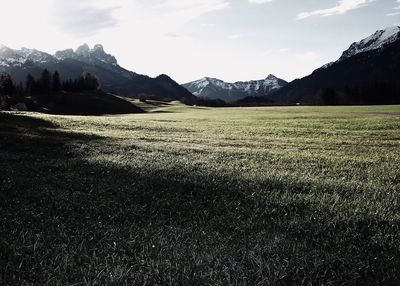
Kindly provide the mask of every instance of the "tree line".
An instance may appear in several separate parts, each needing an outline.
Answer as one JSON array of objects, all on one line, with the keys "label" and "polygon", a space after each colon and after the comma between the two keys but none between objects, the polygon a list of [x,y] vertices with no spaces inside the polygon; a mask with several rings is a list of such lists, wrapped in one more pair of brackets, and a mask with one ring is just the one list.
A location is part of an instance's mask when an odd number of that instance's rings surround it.
[{"label": "tree line", "polygon": [[393,104],[400,104],[400,82],[378,81],[373,81],[362,87],[356,86],[347,86],[343,89],[325,88],[321,89],[319,93],[319,97],[323,105],[370,105]]},{"label": "tree line", "polygon": [[99,82],[97,77],[85,71],[81,76],[74,80],[70,79],[69,80],[61,81],[58,71],[51,73],[46,69],[44,69],[38,78],[34,78],[30,73],[26,77],[25,85],[21,84],[15,85],[10,75],[6,74],[0,75],[0,95],[13,96],[44,96],[60,92],[60,91],[73,92],[94,91],[99,89]]}]

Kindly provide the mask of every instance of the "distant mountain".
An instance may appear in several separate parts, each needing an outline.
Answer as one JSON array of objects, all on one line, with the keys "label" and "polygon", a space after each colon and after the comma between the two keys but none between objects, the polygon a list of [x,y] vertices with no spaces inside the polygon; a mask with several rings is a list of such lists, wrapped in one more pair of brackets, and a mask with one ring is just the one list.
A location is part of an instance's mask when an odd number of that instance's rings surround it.
[{"label": "distant mountain", "polygon": [[22,48],[21,50],[11,49],[0,44],[0,73],[6,73],[10,74],[16,84],[20,82],[24,83],[28,72],[37,78],[44,68],[52,72],[57,70],[60,74],[62,80],[78,78],[83,72],[89,72],[97,76],[101,85],[102,90],[130,97],[145,98],[149,98],[168,101],[177,100],[187,103],[192,103],[196,102],[196,97],[169,77],[164,75],[153,78],[130,71],[119,66],[115,57],[105,52],[102,45],[96,45],[91,50],[88,45],[84,44],[75,50],[70,49],[59,51],[52,55],[33,49]]},{"label": "distant mountain", "polygon": [[253,81],[228,83],[218,79],[206,77],[202,79],[185,84],[183,86],[199,98],[212,100],[219,99],[229,103],[231,103],[250,96],[253,97],[264,97],[281,88],[287,84],[287,82],[272,75],[269,75],[266,79]]},{"label": "distant mountain", "polygon": [[297,103],[308,104],[383,104],[400,103],[400,27],[396,26],[379,31],[364,39],[351,45],[336,62],[329,63],[316,70],[309,76],[293,81],[266,99],[273,100],[275,104],[293,104]]}]

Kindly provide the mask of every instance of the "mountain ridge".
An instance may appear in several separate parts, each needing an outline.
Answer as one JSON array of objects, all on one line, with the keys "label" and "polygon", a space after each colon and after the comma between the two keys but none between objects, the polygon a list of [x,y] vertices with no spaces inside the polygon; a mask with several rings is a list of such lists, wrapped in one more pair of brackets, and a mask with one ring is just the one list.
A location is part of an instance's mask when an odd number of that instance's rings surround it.
[{"label": "mountain ridge", "polygon": [[182,85],[195,95],[200,98],[213,100],[218,99],[231,103],[249,96],[259,97],[266,96],[286,85],[287,82],[271,74],[269,74],[265,79],[246,81],[239,81],[232,83],[226,82],[220,79],[209,77],[205,77],[199,80],[190,82]]},{"label": "mountain ridge", "polygon": [[350,46],[347,50],[343,52],[342,56],[337,60],[340,61],[360,53],[374,50],[382,48],[387,45],[396,41],[400,39],[400,26],[393,26],[380,30],[378,30],[373,34],[361,40],[350,45]]},{"label": "mountain ridge", "polygon": [[69,49],[58,51],[53,55],[34,49],[23,48],[19,49],[12,49],[0,44],[0,73],[5,73],[10,74],[15,83],[24,83],[28,74],[38,77],[43,69],[47,69],[51,72],[58,71],[62,80],[74,79],[79,77],[84,72],[89,72],[97,76],[103,90],[109,92],[129,97],[140,98],[149,98],[168,101],[179,100],[185,103],[192,104],[196,102],[196,97],[169,77],[158,76],[154,78],[131,71],[124,68],[119,65],[116,58],[110,54],[106,53],[102,45],[98,44],[91,49],[87,44],[83,44],[75,50]]},{"label": "mountain ridge", "polygon": [[317,69],[307,76],[293,81],[272,95],[269,99],[273,100],[274,104],[294,104],[298,103],[305,104],[387,104],[400,103],[400,81],[398,76],[400,73],[400,27],[396,26],[380,30],[368,37],[358,42],[353,43],[342,55],[337,61],[327,64],[322,67]]}]

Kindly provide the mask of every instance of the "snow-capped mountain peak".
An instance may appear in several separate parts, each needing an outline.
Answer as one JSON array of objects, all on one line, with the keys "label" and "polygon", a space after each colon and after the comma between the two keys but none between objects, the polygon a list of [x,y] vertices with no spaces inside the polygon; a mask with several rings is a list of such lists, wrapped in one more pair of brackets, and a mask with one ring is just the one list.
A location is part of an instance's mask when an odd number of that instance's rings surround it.
[{"label": "snow-capped mountain peak", "polygon": [[52,55],[39,51],[35,49],[22,48],[20,52],[21,52],[21,55],[26,59],[24,60],[29,60],[38,63],[45,63],[54,60],[54,58]]},{"label": "snow-capped mountain peak", "polygon": [[97,43],[91,50],[87,44],[83,44],[76,49],[76,51],[69,49],[55,52],[55,57],[60,60],[72,59],[87,62],[92,64],[117,66],[118,65],[117,61],[115,57],[105,52],[103,46]]},{"label": "snow-capped mountain peak", "polygon": [[[23,81],[26,71],[31,70],[35,73],[38,70],[46,68],[53,71],[57,66],[59,72],[73,78],[71,71],[70,70],[84,63],[86,67],[91,67],[90,71],[94,72],[100,68],[114,73],[126,79],[130,79],[136,74],[119,66],[115,57],[105,52],[103,46],[98,44],[91,49],[85,44],[79,47],[76,51],[70,49],[58,51],[53,55],[34,49],[25,48],[17,49],[12,49],[5,46],[4,45],[0,46],[0,73],[8,73],[13,74],[15,70],[24,70],[13,77],[18,81]],[[63,69],[68,66],[72,68],[65,68],[65,72]]]},{"label": "snow-capped mountain peak", "polygon": [[204,87],[210,84],[211,84],[212,80],[213,79],[206,77],[204,77],[201,79],[193,82],[193,85],[195,85],[199,87],[199,88]]},{"label": "snow-capped mountain peak", "polygon": [[267,79],[272,80],[279,79],[277,77],[272,74],[270,74],[265,78]]},{"label": "snow-capped mountain peak", "polygon": [[0,72],[5,72],[7,68],[12,67],[19,67],[23,66],[26,62],[34,62],[39,64],[46,63],[50,61],[56,61],[53,56],[43,52],[33,49],[23,48],[20,50],[15,50],[5,46],[1,44],[0,51]]},{"label": "snow-capped mountain peak", "polygon": [[91,51],[94,52],[105,53],[103,45],[99,44],[96,44]]},{"label": "snow-capped mountain peak", "polygon": [[277,90],[285,85],[287,82],[278,78],[271,74],[264,79],[260,80],[236,82],[234,83],[229,83],[219,79],[207,77],[182,85],[198,97],[209,99],[220,99],[229,102],[233,102],[249,96],[266,96],[272,92]]},{"label": "snow-capped mountain peak", "polygon": [[269,74],[265,79],[261,80],[250,81],[244,82],[238,82],[234,83],[234,86],[238,89],[244,90],[246,92],[251,96],[255,94],[258,94],[263,93],[266,95],[272,92],[273,91],[277,90],[284,86],[286,83],[285,81],[281,80],[274,76],[275,75]]},{"label": "snow-capped mountain peak", "polygon": [[202,94],[206,88],[218,88],[226,90],[228,90],[232,89],[232,84],[226,83],[223,81],[219,79],[208,77],[203,77],[202,79],[189,83],[189,84],[192,88],[192,93],[197,96],[201,96]]},{"label": "snow-capped mountain peak", "polygon": [[373,50],[380,49],[383,47],[400,39],[400,26],[392,26],[394,27],[389,27],[383,30],[376,31],[374,34],[358,42],[353,43],[348,50],[345,51],[339,60],[340,61],[353,56],[360,53]]},{"label": "snow-capped mountain peak", "polygon": [[55,57],[60,60],[68,59],[69,58],[74,58],[76,55],[73,49],[65,49],[67,50],[58,51],[55,53]]},{"label": "snow-capped mountain peak", "polygon": [[88,57],[90,53],[90,49],[88,45],[86,43],[82,45],[77,48],[75,52],[78,56],[87,57]]}]

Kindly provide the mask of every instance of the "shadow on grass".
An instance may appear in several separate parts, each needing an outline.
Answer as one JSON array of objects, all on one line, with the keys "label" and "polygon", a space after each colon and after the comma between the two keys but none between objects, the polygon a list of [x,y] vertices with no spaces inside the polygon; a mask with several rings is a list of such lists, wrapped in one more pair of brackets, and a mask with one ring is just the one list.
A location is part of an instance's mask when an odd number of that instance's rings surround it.
[{"label": "shadow on grass", "polygon": [[[367,284],[392,283],[397,281],[400,258],[398,236],[395,222],[389,223],[368,215],[358,220],[345,220],[333,212],[329,205],[310,203],[308,198],[311,194],[307,187],[274,179],[249,181],[239,176],[202,171],[196,172],[179,165],[167,170],[153,166],[138,168],[89,161],[84,154],[94,157],[103,155],[102,151],[91,147],[108,143],[105,138],[63,132],[55,125],[46,121],[23,116],[0,115],[0,154],[1,185],[0,194],[0,285],[69,285],[73,284],[104,285],[196,285],[259,284],[263,285],[363,283]],[[293,190],[293,198],[286,194]]]},{"label": "shadow on grass", "polygon": [[21,160],[32,158],[39,154],[46,157],[41,158],[45,161],[49,159],[56,158],[65,152],[68,156],[68,152],[70,143],[79,140],[84,142],[88,141],[102,139],[99,136],[67,132],[62,130],[55,124],[49,121],[20,114],[4,113],[0,113],[0,149],[4,154],[2,159],[6,160],[7,156],[13,156],[16,151],[23,156]]},{"label": "shadow on grass", "polygon": [[0,111],[0,121],[1,131],[7,130],[14,130],[20,127],[29,129],[30,131],[34,131],[41,128],[56,128],[57,126],[53,123],[52,122],[41,119],[14,113],[1,113]]}]

